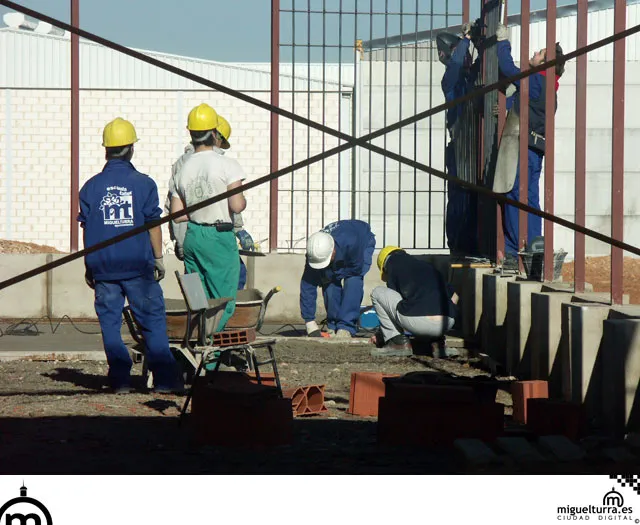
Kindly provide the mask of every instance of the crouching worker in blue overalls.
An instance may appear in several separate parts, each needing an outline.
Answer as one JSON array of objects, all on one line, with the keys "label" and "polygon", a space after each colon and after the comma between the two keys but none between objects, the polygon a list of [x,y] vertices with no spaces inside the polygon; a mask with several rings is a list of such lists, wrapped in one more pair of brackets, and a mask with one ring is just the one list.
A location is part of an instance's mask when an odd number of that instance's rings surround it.
[{"label": "crouching worker in blue overalls", "polygon": [[[413,355],[412,347],[405,332],[410,332],[414,337],[437,340],[453,327],[457,311],[456,305],[458,298],[453,289],[443,278],[434,266],[426,261],[410,255],[397,246],[386,246],[381,250],[377,260],[377,265],[381,273],[381,279],[388,285],[376,287],[371,294],[371,299],[380,322],[380,348],[372,349],[371,356],[404,357]],[[378,343],[376,335],[371,341]],[[439,354],[433,357],[444,357]]]},{"label": "crouching worker in blue overalls", "polygon": [[[110,386],[115,393],[126,393],[131,390],[130,375],[132,360],[121,336],[122,316],[126,298],[142,331],[145,342],[147,361],[154,380],[154,391],[160,393],[180,392],[184,388],[177,364],[170,350],[167,334],[164,297],[159,282],[165,275],[162,253],[162,230],[157,226],[145,232],[94,252],[85,257],[85,281],[95,292],[95,308],[101,328],[103,343],[109,367],[108,378]],[[131,162],[137,137],[133,124],[118,117],[104,127],[103,138],[107,162],[102,171],[87,181],[79,192],[80,210],[78,219],[83,229],[84,246],[87,248],[159,218],[161,214],[157,185],[151,178],[137,171]]]},{"label": "crouching worker in blue overalls", "polygon": [[305,322],[307,334],[311,337],[321,337],[322,334],[315,320],[317,293],[317,288],[322,286],[324,303],[327,313],[327,332],[329,336],[347,339],[356,335],[359,315],[364,292],[364,277],[370,268],[375,247],[375,237],[367,223],[357,220],[343,220],[329,224],[322,230],[310,236],[307,242],[307,257],[300,288],[300,301],[301,315]]}]

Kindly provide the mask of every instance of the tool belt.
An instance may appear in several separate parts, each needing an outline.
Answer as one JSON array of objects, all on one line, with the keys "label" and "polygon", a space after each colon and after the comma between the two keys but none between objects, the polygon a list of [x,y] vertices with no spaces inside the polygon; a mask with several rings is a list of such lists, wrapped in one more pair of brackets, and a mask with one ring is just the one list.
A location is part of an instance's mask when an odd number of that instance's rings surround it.
[{"label": "tool belt", "polygon": [[232,231],[233,229],[233,224],[232,222],[228,222],[216,221],[216,222],[212,224],[203,223],[199,224],[202,226],[211,227],[215,227],[218,232],[225,232]]},{"label": "tool belt", "polygon": [[528,137],[528,147],[534,150],[544,154],[545,152],[545,137],[531,130]]}]

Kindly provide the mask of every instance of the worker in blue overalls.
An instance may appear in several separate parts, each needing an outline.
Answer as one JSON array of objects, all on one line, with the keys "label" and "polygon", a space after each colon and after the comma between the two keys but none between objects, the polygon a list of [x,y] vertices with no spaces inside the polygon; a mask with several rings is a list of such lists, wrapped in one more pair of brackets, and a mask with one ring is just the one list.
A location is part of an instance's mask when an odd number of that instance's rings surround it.
[{"label": "worker in blue overalls", "polygon": [[[132,360],[121,336],[122,316],[126,298],[142,331],[146,349],[146,358],[154,380],[154,391],[161,393],[180,392],[183,387],[176,362],[170,350],[167,334],[164,297],[159,282],[165,275],[162,250],[162,233],[159,225],[148,231],[93,252],[85,257],[85,281],[95,292],[95,308],[101,328],[103,343],[109,367],[108,376],[110,386],[115,393],[126,393],[131,390],[130,375]],[[131,162],[137,137],[133,124],[123,119],[117,118],[104,127],[103,138],[107,161],[102,172],[94,176],[85,183],[79,194],[80,208],[78,219],[83,229],[84,247],[88,248],[159,218],[161,214],[157,185],[151,178],[137,171]]]},{"label": "worker in blue overalls", "polygon": [[341,220],[328,225],[320,231],[311,235],[307,241],[306,262],[300,286],[300,303],[301,315],[305,322],[307,334],[312,337],[318,337],[322,335],[315,320],[317,293],[317,288],[322,287],[324,303],[327,313],[327,333],[331,336],[348,339],[356,335],[359,315],[364,292],[364,277],[370,268],[375,247],[375,236],[366,222],[355,220]]},{"label": "worker in blue overalls", "polygon": [[[447,67],[440,83],[447,103],[467,94],[474,89],[481,63],[478,57],[473,64],[470,49],[472,25],[467,23],[462,26],[463,38],[447,33],[438,34],[437,41],[439,60]],[[477,253],[477,194],[448,182],[448,199],[446,213],[446,231],[448,245],[452,255],[473,255]],[[456,133],[456,126],[460,124],[463,107],[460,104],[446,111],[446,123],[451,139],[446,148],[445,159],[448,174],[458,178],[457,162],[461,159],[456,159],[454,137]]]},{"label": "worker in blue overalls", "polygon": [[[550,71],[546,70],[529,76],[529,128],[526,132],[528,136],[528,205],[540,211],[539,182],[545,150],[546,94],[546,73],[555,75],[554,85],[556,93],[559,86],[559,80],[564,71],[564,61],[560,61]],[[506,100],[508,113],[498,155],[493,190],[498,193],[504,193],[513,200],[519,201],[520,172],[519,165],[519,134],[520,80],[513,82],[516,92]],[[519,236],[519,208],[505,204],[503,211],[503,223],[505,238],[505,258],[502,268],[515,270],[518,266]],[[498,65],[501,74],[507,77],[515,76],[522,71],[513,61],[507,28],[500,23],[496,32]],[[539,216],[527,214],[527,238],[529,243],[542,234],[542,220]],[[533,53],[528,63],[532,67],[536,67],[546,62],[546,47]],[[564,53],[560,45],[556,42],[555,51],[557,59],[561,59]],[[553,110],[557,110],[557,93],[555,95],[555,105]]]}]

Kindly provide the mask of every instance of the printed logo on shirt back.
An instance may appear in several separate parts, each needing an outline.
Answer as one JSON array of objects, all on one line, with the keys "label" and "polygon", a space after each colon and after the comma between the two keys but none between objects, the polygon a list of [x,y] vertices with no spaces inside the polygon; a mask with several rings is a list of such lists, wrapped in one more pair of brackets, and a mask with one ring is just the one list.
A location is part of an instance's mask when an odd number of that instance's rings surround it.
[{"label": "printed logo on shirt back", "polygon": [[99,208],[103,213],[104,224],[117,227],[130,226],[134,226],[133,213],[133,201],[132,192],[124,187],[117,186],[107,187],[107,193],[102,199]]}]

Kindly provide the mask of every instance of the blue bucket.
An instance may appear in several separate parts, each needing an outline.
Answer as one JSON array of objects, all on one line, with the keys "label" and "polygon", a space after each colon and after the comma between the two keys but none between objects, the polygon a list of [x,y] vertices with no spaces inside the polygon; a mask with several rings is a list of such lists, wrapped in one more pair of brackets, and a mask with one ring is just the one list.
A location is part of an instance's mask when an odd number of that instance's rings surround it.
[{"label": "blue bucket", "polygon": [[380,324],[378,316],[375,310],[372,306],[362,307],[361,308],[359,319],[359,327],[365,330],[372,331],[376,329]]}]

